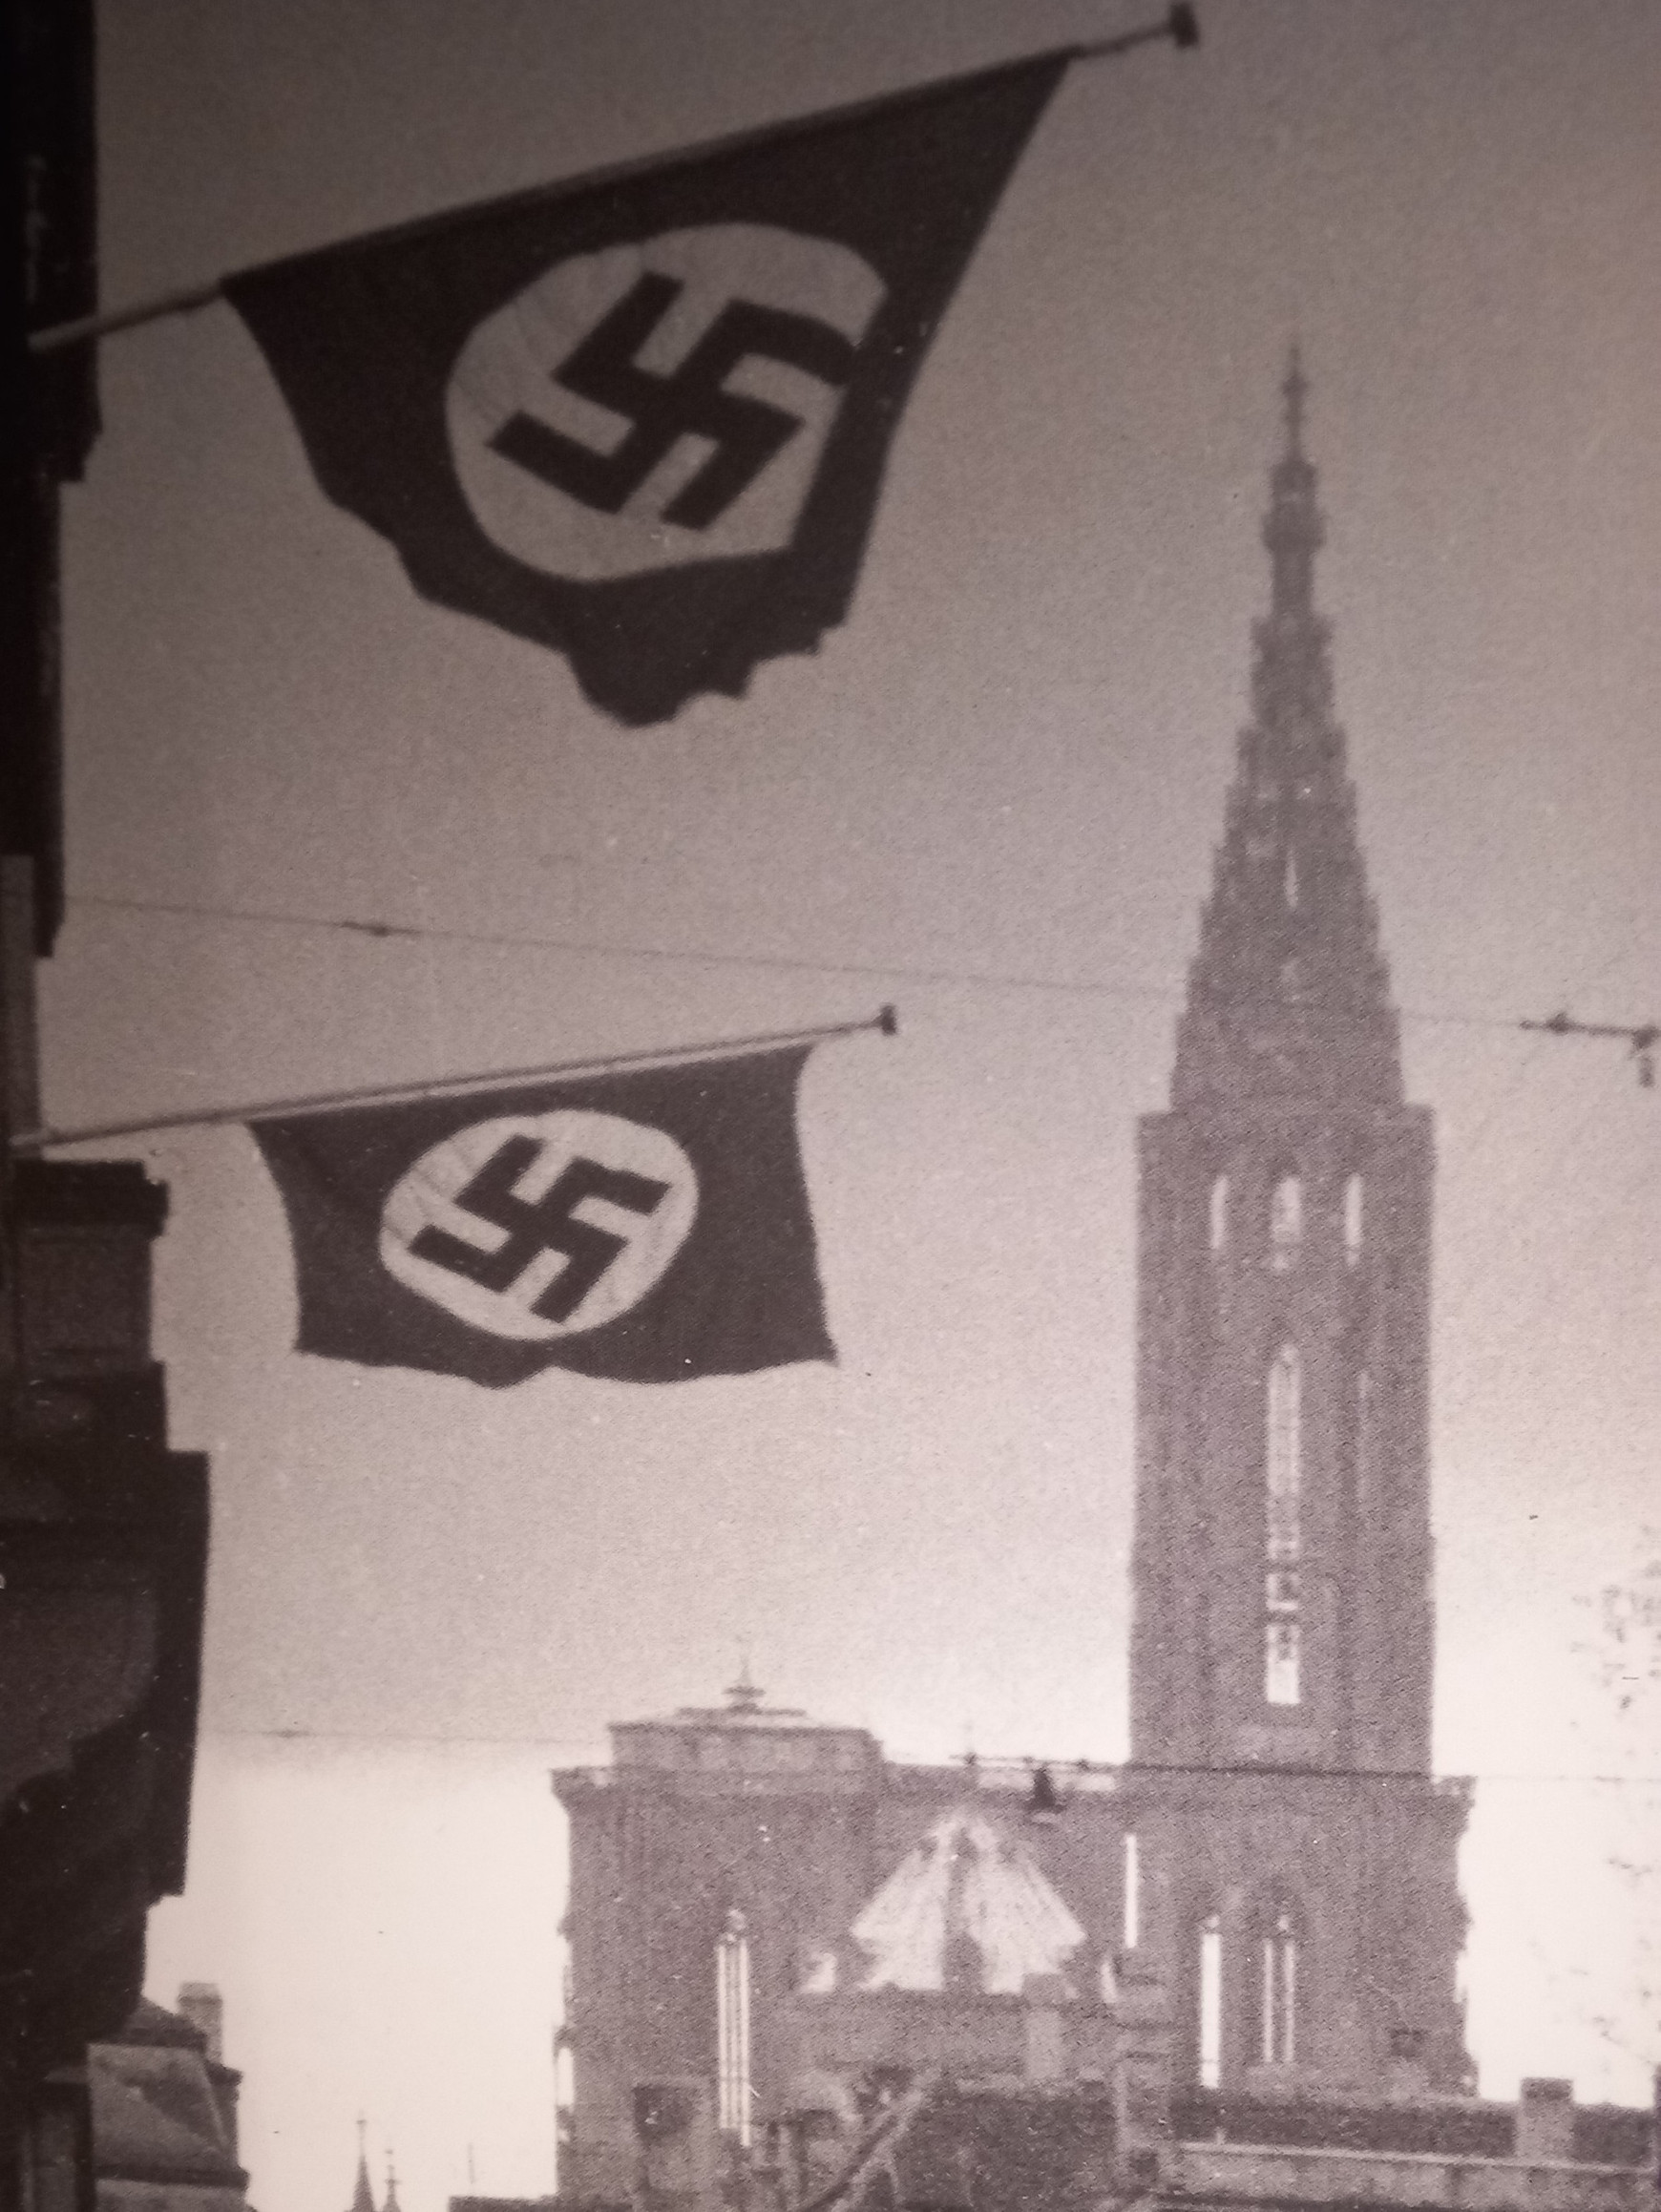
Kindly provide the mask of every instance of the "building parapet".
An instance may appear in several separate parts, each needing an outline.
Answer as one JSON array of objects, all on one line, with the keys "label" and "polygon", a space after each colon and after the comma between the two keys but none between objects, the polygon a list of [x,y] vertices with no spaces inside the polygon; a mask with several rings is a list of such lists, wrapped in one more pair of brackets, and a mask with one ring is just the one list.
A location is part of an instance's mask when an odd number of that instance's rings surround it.
[{"label": "building parapet", "polygon": [[1178,2142],[1171,2151],[1166,2190],[1172,2199],[1209,2203],[1435,2208],[1435,2212],[1644,2212],[1652,2202],[1650,2174],[1642,2167],[1591,2164],[1572,2160],[1449,2157],[1442,2154],[1224,2143]]}]

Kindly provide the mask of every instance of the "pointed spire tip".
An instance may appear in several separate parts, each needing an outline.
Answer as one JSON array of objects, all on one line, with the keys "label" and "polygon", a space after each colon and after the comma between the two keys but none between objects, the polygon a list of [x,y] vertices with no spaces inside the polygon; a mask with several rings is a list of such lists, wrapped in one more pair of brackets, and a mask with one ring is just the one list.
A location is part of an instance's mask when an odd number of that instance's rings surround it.
[{"label": "pointed spire tip", "polygon": [[1303,370],[1300,341],[1294,336],[1290,343],[1287,373],[1282,386],[1284,399],[1288,457],[1301,457],[1303,453],[1302,438],[1305,406],[1309,386]]}]

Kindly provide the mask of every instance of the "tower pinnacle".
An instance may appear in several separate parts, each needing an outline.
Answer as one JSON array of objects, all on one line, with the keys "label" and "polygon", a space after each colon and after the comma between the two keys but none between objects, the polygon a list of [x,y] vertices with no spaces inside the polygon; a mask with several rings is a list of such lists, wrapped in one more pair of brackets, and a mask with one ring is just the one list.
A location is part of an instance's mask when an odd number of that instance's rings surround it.
[{"label": "tower pinnacle", "polygon": [[358,2160],[350,2212],[375,2212],[374,2203],[367,2161],[366,2137],[367,2121],[361,2114],[357,2120],[358,2143]]},{"label": "tower pinnacle", "polygon": [[1293,344],[1283,387],[1286,449],[1271,474],[1271,505],[1263,524],[1263,538],[1272,558],[1271,621],[1317,624],[1314,607],[1314,558],[1324,539],[1324,523],[1315,501],[1316,474],[1303,448],[1303,430],[1309,385],[1303,371],[1299,348]]},{"label": "tower pinnacle", "polygon": [[1253,628],[1252,720],[1239,738],[1238,764],[1179,1035],[1174,1098],[1179,1105],[1203,1097],[1302,1096],[1398,1105],[1401,1096],[1397,1024],[1356,831],[1354,793],[1345,770],[1343,735],[1335,718],[1328,625],[1314,608],[1314,559],[1324,539],[1315,472],[1303,445],[1309,386],[1294,344],[1283,384],[1285,449],[1272,467],[1262,536],[1271,558],[1270,608]]},{"label": "tower pinnacle", "polygon": [[1308,382],[1302,371],[1300,347],[1294,338],[1290,348],[1288,370],[1282,385],[1287,436],[1287,453],[1289,457],[1302,457],[1302,433],[1304,406],[1308,390]]}]

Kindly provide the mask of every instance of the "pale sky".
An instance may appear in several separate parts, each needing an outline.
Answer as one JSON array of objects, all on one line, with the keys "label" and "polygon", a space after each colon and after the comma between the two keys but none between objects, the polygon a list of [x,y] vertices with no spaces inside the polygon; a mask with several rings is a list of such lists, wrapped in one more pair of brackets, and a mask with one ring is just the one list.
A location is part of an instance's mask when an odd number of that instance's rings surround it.
[{"label": "pale sky", "polygon": [[[896,1756],[1123,1754],[1132,1418],[1134,1116],[1159,1106],[1268,576],[1258,536],[1288,338],[1301,335],[1330,541],[1317,574],[1415,1097],[1438,1114],[1435,1413],[1440,1765],[1482,1777],[1466,1862],[1472,2042],[1493,2094],[1525,2072],[1573,2074],[1582,2096],[1644,2096],[1645,2070],[1590,2024],[1631,2010],[1625,1896],[1603,1864],[1639,1801],[1587,1777],[1642,1765],[1576,1652],[1587,1596],[1639,1557],[1661,1407],[1661,1123],[1618,1047],[1524,1037],[1518,1017],[1653,1018],[1661,961],[1661,663],[1659,13],[1643,2],[1210,0],[1203,50],[1075,67],[1041,125],[940,333],[899,434],[852,619],[814,656],[764,666],[745,702],[700,701],[667,728],[628,733],[588,709],[557,656],[416,600],[388,546],[323,500],[254,344],[223,307],[106,345],[103,438],[68,510],[69,924],[42,984],[47,1112],[58,1125],[856,1018],[896,999],[904,1033],[823,1049],[804,1084],[803,1137],[839,1364],[651,1390],[552,1373],[512,1391],[298,1359],[281,1208],[245,1134],[182,1131],[141,1148],[174,1197],[158,1282],[175,1443],[213,1453],[215,1515],[201,1756],[189,1893],[154,1917],[152,1990],[220,1980],[260,2212],[341,2212],[362,2107],[413,2212],[468,2186],[548,2189],[562,1842],[546,1769],[602,1754],[607,1721],[713,1698],[746,1644],[773,1696],[874,1729]],[[1144,20],[1115,0],[156,0],[103,9],[104,293],[118,304],[408,217]],[[393,942],[308,925],[345,916],[434,932]]]}]

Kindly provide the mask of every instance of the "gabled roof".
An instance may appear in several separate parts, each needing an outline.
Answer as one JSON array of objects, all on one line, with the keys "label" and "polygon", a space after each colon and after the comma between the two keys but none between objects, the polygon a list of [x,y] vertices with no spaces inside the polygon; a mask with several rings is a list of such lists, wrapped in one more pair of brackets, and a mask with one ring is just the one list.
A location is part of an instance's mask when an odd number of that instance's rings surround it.
[{"label": "gabled roof", "polygon": [[100,2180],[116,2178],[145,2182],[217,2185],[240,2192],[246,2178],[228,2145],[200,2050],[133,2046],[92,2045],[87,2062],[95,2147],[95,2166]]}]

